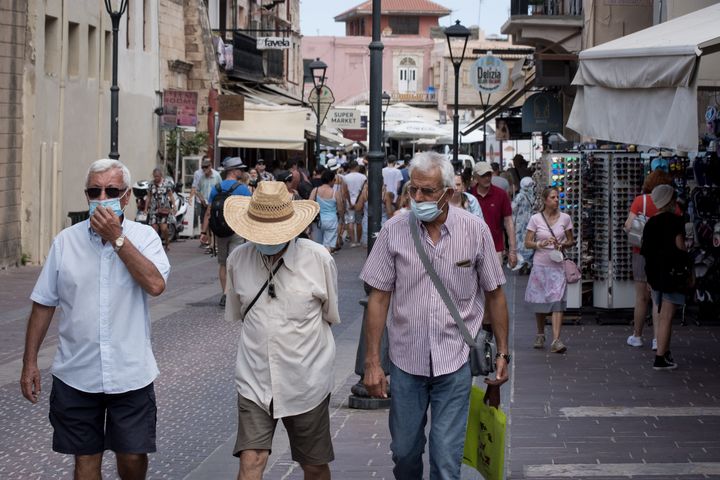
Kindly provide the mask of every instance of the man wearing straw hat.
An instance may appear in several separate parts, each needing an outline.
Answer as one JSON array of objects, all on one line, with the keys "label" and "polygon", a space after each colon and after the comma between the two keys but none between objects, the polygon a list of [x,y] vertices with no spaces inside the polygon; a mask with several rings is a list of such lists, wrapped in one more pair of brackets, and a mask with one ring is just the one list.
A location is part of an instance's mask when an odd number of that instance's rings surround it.
[{"label": "man wearing straw hat", "polygon": [[331,478],[329,464],[334,458],[329,426],[329,401],[332,388],[335,345],[330,326],[340,322],[337,299],[337,273],[333,258],[323,246],[310,240],[297,238],[312,222],[319,211],[318,203],[307,200],[293,200],[283,182],[264,181],[259,184],[252,197],[233,196],[226,200],[224,213],[227,224],[248,242],[234,250],[227,260],[226,320],[242,322],[236,365],[236,386],[238,393],[238,431],[234,454],[240,458],[239,480],[261,479],[267,462],[277,421],[282,420],[288,432],[293,460],[301,465],[306,479],[326,480]]}]

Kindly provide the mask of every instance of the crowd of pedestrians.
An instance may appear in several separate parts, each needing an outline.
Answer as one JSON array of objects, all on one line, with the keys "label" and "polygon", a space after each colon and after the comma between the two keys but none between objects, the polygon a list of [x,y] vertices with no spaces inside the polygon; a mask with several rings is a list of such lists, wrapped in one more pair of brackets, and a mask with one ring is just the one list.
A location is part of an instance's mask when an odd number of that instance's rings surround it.
[{"label": "crowd of pedestrians", "polygon": [[[482,161],[458,175],[444,155],[426,152],[399,160],[391,155],[382,172],[382,226],[360,276],[370,288],[367,310],[365,374],[362,379],[370,397],[390,397],[389,425],[395,478],[411,480],[422,478],[428,420],[430,478],[459,479],[472,378],[468,346],[455,322],[463,322],[473,337],[483,328],[493,332],[497,350],[494,376],[486,378],[488,401],[497,406],[500,386],[508,380],[508,313],[503,266],[530,271],[525,299],[536,315],[535,349],[546,347],[546,319],[550,316],[552,354],[568,351],[560,336],[568,291],[562,252],[575,244],[571,218],[559,209],[559,190],[545,187],[537,198],[531,172],[522,158],[506,179],[493,174],[494,166]],[[331,327],[340,322],[334,253],[347,241],[351,248],[366,243],[369,188],[364,159],[330,156],[310,174],[299,161],[268,172],[262,158],[251,168],[238,156],[222,161],[222,176],[206,158],[194,178],[190,197],[200,209],[202,246],[212,245],[217,255],[225,319],[242,324],[235,367],[238,419],[234,455],[240,458],[238,479],[262,479],[278,419],[286,426],[293,458],[302,467],[306,479],[329,479],[334,452],[329,424],[329,408],[335,348]],[[156,168],[145,203],[151,227],[125,218],[124,210],[129,201],[130,172],[120,161],[101,159],[89,166],[84,188],[91,218],[62,231],[53,243],[33,293],[20,383],[23,396],[36,404],[42,388],[37,356],[56,308],[60,306],[58,352],[52,367],[50,407],[54,451],[74,455],[76,479],[98,478],[104,450],[114,450],[121,479],[144,479],[150,452],[154,452],[156,413],[153,384],[158,372],[151,346],[147,297],[163,293],[170,270],[164,220],[174,209],[173,187]],[[682,219],[677,214],[675,192],[667,177],[654,171],[631,208],[626,227],[629,231],[639,217],[647,221],[633,261],[637,295],[635,326],[627,344],[641,347],[646,303],[652,301],[657,343],[653,368],[664,371],[678,367],[670,352],[671,322],[675,309],[685,303],[680,268],[687,263]],[[387,329],[389,348],[389,378],[381,363],[381,338]]]}]

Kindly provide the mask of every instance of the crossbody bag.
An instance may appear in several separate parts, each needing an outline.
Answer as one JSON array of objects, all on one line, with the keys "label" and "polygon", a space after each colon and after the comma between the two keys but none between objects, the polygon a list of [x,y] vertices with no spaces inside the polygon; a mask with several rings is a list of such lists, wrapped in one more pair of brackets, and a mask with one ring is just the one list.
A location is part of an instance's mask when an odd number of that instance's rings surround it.
[{"label": "crossbody bag", "polygon": [[410,228],[417,253],[433,283],[457,325],[465,341],[470,348],[469,361],[472,376],[486,376],[495,371],[496,346],[494,340],[492,331],[488,331],[483,328],[479,329],[478,333],[473,339],[457,308],[430,261],[421,242],[417,220],[414,214],[410,211],[409,218]]}]

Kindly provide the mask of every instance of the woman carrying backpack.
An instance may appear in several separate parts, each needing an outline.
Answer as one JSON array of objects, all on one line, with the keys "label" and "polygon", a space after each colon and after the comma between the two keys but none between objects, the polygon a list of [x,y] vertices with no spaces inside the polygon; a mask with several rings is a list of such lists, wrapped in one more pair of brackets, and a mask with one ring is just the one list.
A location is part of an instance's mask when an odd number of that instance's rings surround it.
[{"label": "woman carrying backpack", "polygon": [[651,196],[653,203],[658,209],[657,214],[648,220],[643,231],[640,253],[645,259],[645,274],[650,285],[653,309],[658,318],[657,333],[657,350],[652,369],[659,370],[671,370],[678,367],[670,352],[670,338],[672,334],[672,320],[676,308],[685,304],[685,294],[693,285],[693,278],[689,255],[685,247],[685,225],[681,217],[673,213],[676,207],[675,200],[675,189],[669,185],[659,185],[653,189]]},{"label": "woman carrying backpack", "polygon": [[[627,344],[633,347],[643,347],[642,333],[647,313],[647,307],[650,300],[650,293],[645,272],[645,260],[640,254],[639,241],[634,241],[632,236],[637,236],[641,239],[644,226],[648,219],[657,213],[657,209],[650,195],[654,188],[659,185],[672,185],[672,177],[667,173],[661,170],[656,170],[647,176],[642,187],[643,194],[636,197],[632,203],[628,217],[624,225],[624,229],[630,236],[629,240],[631,244],[638,245],[632,247],[632,266],[635,289],[634,322],[633,333],[627,339]],[[657,315],[653,312],[652,316],[653,324],[653,333],[652,350],[657,350]]]}]

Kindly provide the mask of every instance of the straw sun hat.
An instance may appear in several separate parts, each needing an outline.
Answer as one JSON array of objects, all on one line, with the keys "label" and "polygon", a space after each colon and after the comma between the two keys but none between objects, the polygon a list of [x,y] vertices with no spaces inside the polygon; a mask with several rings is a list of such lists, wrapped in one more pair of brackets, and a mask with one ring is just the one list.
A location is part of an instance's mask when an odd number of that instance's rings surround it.
[{"label": "straw sun hat", "polygon": [[309,200],[293,200],[284,183],[272,181],[264,181],[259,183],[252,197],[242,196],[231,196],[226,199],[223,209],[226,222],[238,235],[253,243],[268,245],[275,245],[285,243],[298,236],[315,218],[319,211],[319,206],[316,202]]}]

